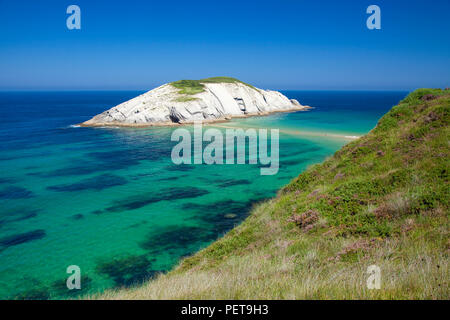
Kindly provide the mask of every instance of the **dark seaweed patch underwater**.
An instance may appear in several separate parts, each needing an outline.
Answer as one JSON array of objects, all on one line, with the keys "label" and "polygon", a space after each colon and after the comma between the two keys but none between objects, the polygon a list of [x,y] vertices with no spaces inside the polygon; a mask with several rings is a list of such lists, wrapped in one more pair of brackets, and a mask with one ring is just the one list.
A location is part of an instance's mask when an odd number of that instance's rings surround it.
[{"label": "dark seaweed patch underwater", "polygon": [[116,175],[108,174],[104,174],[99,176],[82,180],[76,183],[66,184],[51,186],[47,187],[48,190],[52,190],[62,192],[71,192],[87,190],[91,190],[98,191],[112,187],[126,184],[127,180],[124,178]]},{"label": "dark seaweed patch underwater", "polygon": [[44,230],[38,229],[40,230],[36,230],[28,232],[13,235],[5,237],[0,239],[0,245],[4,247],[8,247],[18,245],[27,242],[40,239],[44,237],[45,237],[46,234]]},{"label": "dark seaweed patch underwater", "polygon": [[96,270],[99,274],[105,274],[114,281],[116,287],[127,287],[141,283],[155,275],[158,271],[151,270],[151,262],[146,255],[131,255],[118,258],[114,258],[110,260],[102,261],[98,263]]},{"label": "dark seaweed patch underwater", "polygon": [[183,188],[174,187],[158,191],[158,192],[150,194],[146,194],[138,196],[133,196],[127,199],[117,201],[114,205],[110,206],[105,209],[106,212],[118,212],[138,209],[157,202],[164,201],[168,201],[180,199],[194,198],[202,196],[209,193],[208,191],[201,189],[193,187],[189,187]]},{"label": "dark seaweed patch underwater", "polygon": [[2,189],[0,189],[0,199],[22,199],[29,198],[33,196],[33,193],[25,188],[21,187],[13,186],[9,186]]}]

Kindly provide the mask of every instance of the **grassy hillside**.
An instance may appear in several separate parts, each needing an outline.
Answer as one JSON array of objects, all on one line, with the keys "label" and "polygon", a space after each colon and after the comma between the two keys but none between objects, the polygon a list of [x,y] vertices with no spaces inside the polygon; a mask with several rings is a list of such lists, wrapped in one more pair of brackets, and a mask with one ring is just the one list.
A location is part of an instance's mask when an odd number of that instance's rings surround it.
[{"label": "grassy hillside", "polygon": [[[138,287],[109,291],[93,298],[112,299],[370,299],[450,299],[448,257],[450,249],[449,230],[449,173],[450,163],[449,140],[450,90],[422,89],[414,92],[384,116],[370,133],[344,147],[323,163],[311,167],[279,192],[276,198],[258,205],[244,222],[207,248],[181,262],[174,270]],[[374,264],[381,268],[381,290],[367,290],[367,267]]]}]

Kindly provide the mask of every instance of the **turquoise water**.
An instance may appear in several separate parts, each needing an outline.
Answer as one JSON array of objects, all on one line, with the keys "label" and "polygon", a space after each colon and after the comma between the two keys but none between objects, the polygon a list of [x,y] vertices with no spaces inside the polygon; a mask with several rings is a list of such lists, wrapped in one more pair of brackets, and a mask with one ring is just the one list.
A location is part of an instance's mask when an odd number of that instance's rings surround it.
[{"label": "turquoise water", "polygon": [[[127,128],[77,128],[70,125],[84,121],[103,110],[135,96],[141,92],[20,92],[0,93],[0,112],[4,115],[0,135],[0,298],[64,298],[80,294],[97,292],[108,288],[133,285],[171,268],[182,257],[193,253],[206,246],[242,221],[255,203],[274,196],[277,190],[310,165],[322,161],[351,140],[345,136],[357,136],[368,132],[382,115],[405,96],[407,92],[328,92],[286,91],[286,95],[316,108],[307,112],[286,113],[236,120],[212,126],[224,130],[223,126],[250,128],[280,128],[280,168],[278,174],[271,176],[260,176],[260,165],[174,165],[170,159],[171,149],[176,143],[169,139],[174,128],[131,129]],[[82,273],[82,291],[68,291],[65,284],[67,278],[66,269],[69,265],[79,265]]]}]

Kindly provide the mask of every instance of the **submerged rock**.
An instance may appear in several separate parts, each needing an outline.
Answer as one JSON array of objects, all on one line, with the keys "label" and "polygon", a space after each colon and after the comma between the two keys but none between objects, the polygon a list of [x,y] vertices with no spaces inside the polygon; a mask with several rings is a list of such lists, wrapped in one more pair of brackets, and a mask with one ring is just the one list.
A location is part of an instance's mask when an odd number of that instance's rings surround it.
[{"label": "submerged rock", "polygon": [[167,125],[190,123],[197,121],[206,121],[211,122],[228,120],[234,117],[243,117],[255,115],[264,115],[274,112],[282,112],[304,110],[310,108],[300,104],[296,99],[289,99],[279,92],[259,89],[232,78],[210,78],[201,80],[183,80],[163,85],[106,111],[81,124],[83,126],[134,126]]}]

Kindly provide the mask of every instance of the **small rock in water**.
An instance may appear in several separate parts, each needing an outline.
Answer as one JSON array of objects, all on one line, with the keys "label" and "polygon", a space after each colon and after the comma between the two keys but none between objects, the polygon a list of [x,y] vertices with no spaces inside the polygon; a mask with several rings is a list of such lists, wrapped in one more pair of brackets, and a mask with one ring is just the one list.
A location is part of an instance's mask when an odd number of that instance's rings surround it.
[{"label": "small rock in water", "polygon": [[237,217],[237,215],[232,213],[228,213],[230,214],[225,214],[224,217],[228,219],[233,219]]}]

